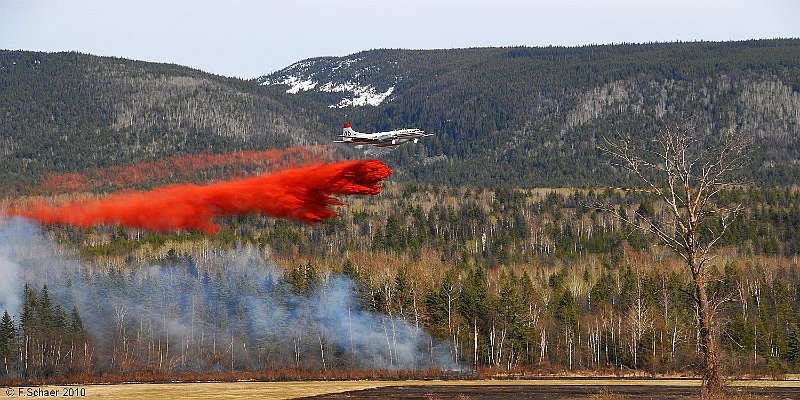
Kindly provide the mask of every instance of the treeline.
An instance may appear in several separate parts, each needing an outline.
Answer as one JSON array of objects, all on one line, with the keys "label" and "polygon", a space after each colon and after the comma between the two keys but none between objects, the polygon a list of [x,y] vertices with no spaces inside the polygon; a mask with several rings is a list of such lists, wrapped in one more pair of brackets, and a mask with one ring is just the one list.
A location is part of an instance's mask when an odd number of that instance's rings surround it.
[{"label": "treeline", "polygon": [[2,360],[5,377],[37,377],[72,376],[91,371],[93,346],[90,333],[85,330],[81,316],[76,306],[68,311],[50,297],[47,285],[44,285],[39,293],[27,284],[24,288],[21,312],[16,323],[5,309],[0,326],[0,356]]},{"label": "treeline", "polygon": [[[701,366],[690,281],[679,264],[654,265],[647,255],[628,252],[629,260],[616,265],[577,264],[554,269],[469,266],[448,269],[438,284],[430,286],[414,281],[408,269],[398,269],[393,279],[377,283],[357,272],[358,266],[346,260],[341,272],[354,280],[359,301],[351,302],[350,282],[306,263],[282,276],[249,283],[235,273],[195,274],[192,261],[171,265],[169,274],[190,286],[175,285],[173,295],[140,272],[96,274],[89,293],[96,294],[112,289],[125,291],[130,301],[98,298],[109,302],[96,308],[83,304],[97,321],[85,330],[77,310],[67,316],[57,305],[45,308],[49,301],[45,288],[16,323],[5,313],[0,329],[5,378],[36,379],[77,376],[98,378],[107,375],[206,373],[294,369],[304,371],[384,369],[471,369],[535,373],[579,371],[607,374],[656,373],[690,374]],[[723,364],[726,374],[770,374],[777,376],[800,370],[800,331],[797,264],[754,258],[729,262],[715,272],[716,283],[710,291],[723,302],[718,315]],[[146,297],[158,293],[157,304]],[[338,293],[343,282],[348,293]]]},{"label": "treeline", "polygon": [[[6,365],[0,379],[23,381],[38,381],[62,378],[97,380],[105,377],[173,376],[182,374],[192,376],[239,371],[292,370],[304,377],[311,371],[321,374],[332,371],[452,369],[456,364],[447,357],[444,347],[425,333],[422,327],[392,316],[371,311],[354,297],[353,284],[347,277],[330,275],[308,264],[285,275],[275,269],[254,249],[212,257],[212,263],[201,269],[196,260],[185,257],[166,262],[159,267],[141,265],[122,270],[91,270],[70,264],[58,265],[60,276],[45,276],[43,266],[32,266],[32,281],[49,281],[38,296],[31,286],[26,286],[21,315],[13,319],[6,312],[1,326],[0,349]],[[66,315],[61,304],[72,304],[73,312]]]},{"label": "treeline", "polygon": [[[703,364],[697,342],[696,309],[691,296],[692,284],[680,265],[656,265],[645,256],[628,253],[626,257],[641,259],[612,264],[564,266],[552,273],[546,268],[525,270],[503,267],[488,272],[482,265],[450,269],[437,287],[415,288],[424,292],[422,306],[411,308],[416,299],[404,272],[399,272],[392,285],[377,288],[377,300],[388,312],[407,313],[409,320],[422,319],[429,330],[442,339],[451,339],[452,356],[464,364],[479,368],[488,367],[507,371],[530,370],[542,372],[576,370],[610,373],[685,373],[696,370]],[[752,259],[744,262],[728,262],[713,275],[717,282],[711,292],[718,299],[727,299],[718,313],[720,338],[724,350],[723,363],[726,374],[770,373],[779,376],[787,372],[796,372],[800,366],[800,343],[797,292],[797,264],[769,265],[770,261]]]},{"label": "treeline", "polygon": [[[262,234],[250,229],[259,224],[258,219],[244,219],[232,226],[240,237],[253,237],[253,242],[281,254],[310,254],[322,257],[341,255],[348,250],[380,251],[418,255],[426,248],[438,251],[444,261],[490,265],[512,265],[537,261],[550,263],[572,261],[591,255],[614,255],[624,244],[636,250],[646,250],[657,244],[653,239],[622,223],[618,217],[601,208],[610,206],[635,221],[635,212],[643,216],[655,216],[657,221],[666,221],[668,216],[655,197],[637,190],[509,190],[455,189],[413,184],[406,184],[385,190],[379,199],[366,199],[343,211],[343,215],[314,228],[302,227],[283,221],[264,221],[268,230]],[[743,210],[731,223],[719,245],[740,255],[775,255],[793,257],[800,251],[800,191],[793,188],[741,188],[721,192],[720,201],[723,205],[742,204]]]},{"label": "treeline", "polygon": [[[196,234],[157,235],[106,227],[89,231],[53,227],[51,233],[60,243],[79,243],[87,267],[62,270],[60,279],[47,278],[48,288],[69,309],[75,307],[86,322],[90,373],[195,373],[293,368],[310,371],[398,368],[460,368],[520,372],[593,371],[605,373],[685,373],[701,367],[690,276],[680,261],[651,237],[630,229],[598,204],[610,205],[619,213],[664,216],[660,203],[643,192],[615,190],[489,190],[390,184],[378,198],[353,199],[340,216],[315,227],[251,216],[229,219],[221,232],[211,238]],[[744,209],[723,238],[710,280],[710,297],[719,303],[717,322],[726,374],[780,374],[799,371],[800,281],[797,264],[800,193],[797,189],[741,187],[722,192],[721,204],[742,204]],[[66,370],[51,368],[26,373],[56,376]],[[276,260],[285,268],[276,271],[267,260]],[[19,345],[21,319],[14,317]],[[9,374],[22,375],[17,366]]]}]

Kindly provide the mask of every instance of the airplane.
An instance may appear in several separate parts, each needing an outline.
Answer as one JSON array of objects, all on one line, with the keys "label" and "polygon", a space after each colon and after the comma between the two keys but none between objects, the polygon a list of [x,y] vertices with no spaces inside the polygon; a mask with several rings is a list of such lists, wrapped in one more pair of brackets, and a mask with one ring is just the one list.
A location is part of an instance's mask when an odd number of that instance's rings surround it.
[{"label": "airplane", "polygon": [[377,147],[391,147],[410,142],[417,143],[420,137],[431,136],[434,134],[427,134],[423,131],[415,128],[395,130],[375,133],[362,133],[354,131],[350,126],[349,122],[345,122],[343,127],[342,140],[334,141],[334,143],[343,143],[357,146],[359,148],[364,145],[369,145]]}]

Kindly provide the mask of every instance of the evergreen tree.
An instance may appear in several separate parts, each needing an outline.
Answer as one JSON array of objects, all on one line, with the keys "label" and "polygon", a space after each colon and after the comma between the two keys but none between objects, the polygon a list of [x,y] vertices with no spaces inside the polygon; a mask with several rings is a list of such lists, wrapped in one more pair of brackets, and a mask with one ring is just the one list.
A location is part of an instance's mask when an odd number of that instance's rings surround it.
[{"label": "evergreen tree", "polygon": [[405,268],[399,268],[395,277],[394,296],[395,302],[399,312],[405,316],[413,306],[413,294],[411,288],[411,283]]},{"label": "evergreen tree", "polygon": [[488,301],[487,297],[488,291],[484,268],[481,266],[474,266],[469,272],[459,294],[458,303],[459,312],[466,321],[468,321],[473,332],[473,362],[475,367],[477,367],[479,354],[478,348],[479,344],[479,328],[482,328],[488,311]]},{"label": "evergreen tree", "polygon": [[73,306],[71,313],[70,319],[70,323],[69,325],[70,329],[73,333],[82,334],[85,332],[83,322],[81,317],[78,311],[77,307]]},{"label": "evergreen tree", "polygon": [[24,288],[22,311],[20,318],[20,329],[27,335],[31,335],[38,330],[38,321],[36,309],[38,308],[38,303],[36,295],[30,285],[26,284]]},{"label": "evergreen tree", "polygon": [[14,344],[16,336],[16,332],[13,321],[7,311],[4,311],[2,319],[0,322],[0,358],[3,361],[5,374],[9,375],[9,367],[13,360],[16,353]]},{"label": "evergreen tree", "polygon": [[37,326],[40,330],[49,332],[55,328],[57,324],[55,323],[58,318],[56,314],[51,300],[49,295],[49,291],[47,285],[43,285],[41,294],[35,308],[39,325]]},{"label": "evergreen tree", "polygon": [[570,290],[564,290],[560,298],[556,304],[557,307],[556,312],[556,316],[568,331],[571,332],[577,336],[580,314],[575,297]]}]

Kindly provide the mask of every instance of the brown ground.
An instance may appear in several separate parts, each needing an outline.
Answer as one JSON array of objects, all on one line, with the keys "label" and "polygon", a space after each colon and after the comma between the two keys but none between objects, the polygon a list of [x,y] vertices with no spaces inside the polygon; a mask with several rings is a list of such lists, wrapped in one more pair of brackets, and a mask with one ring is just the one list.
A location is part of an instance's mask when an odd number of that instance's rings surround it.
[{"label": "brown ground", "polygon": [[[526,399],[576,400],[581,399],[606,400],[637,399],[685,400],[698,398],[698,388],[683,386],[612,386],[608,385],[574,386],[503,385],[499,386],[426,386],[402,385],[306,397],[303,399],[402,399],[443,400],[447,399],[468,400],[511,399],[517,400]],[[800,399],[800,387],[791,388],[787,387],[755,388],[730,388],[728,400],[758,399]]]}]

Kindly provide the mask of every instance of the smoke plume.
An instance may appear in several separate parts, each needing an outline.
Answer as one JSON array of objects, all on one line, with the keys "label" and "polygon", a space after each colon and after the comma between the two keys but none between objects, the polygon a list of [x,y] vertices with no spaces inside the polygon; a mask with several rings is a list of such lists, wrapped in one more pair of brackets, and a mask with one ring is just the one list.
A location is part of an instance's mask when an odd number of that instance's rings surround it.
[{"label": "smoke plume", "polygon": [[209,234],[217,232],[219,227],[212,219],[219,217],[259,213],[273,217],[293,219],[309,223],[317,222],[338,215],[331,207],[344,204],[331,195],[375,195],[380,193],[380,182],[393,172],[385,164],[377,160],[353,160],[291,169],[256,177],[206,185],[172,185],[149,191],[114,194],[97,200],[78,201],[57,205],[48,205],[40,202],[32,204],[24,209],[12,209],[8,215],[24,217],[48,224],[66,224],[81,227],[89,227],[102,224],[117,224],[131,228],[139,228],[161,232],[194,229]]},{"label": "smoke plume", "polygon": [[80,261],[41,233],[40,228],[24,220],[12,218],[0,223],[0,269],[14,279],[0,286],[0,314],[4,308],[18,320],[25,282],[37,290],[47,285],[52,300],[68,310],[76,306],[93,341],[93,362],[97,370],[117,371],[134,364],[149,369],[173,371],[221,371],[295,367],[312,369],[329,368],[396,369],[459,368],[452,360],[446,344],[434,339],[409,320],[370,311],[359,298],[351,280],[341,275],[320,276],[314,288],[307,291],[298,290],[259,248],[246,247],[230,252],[212,252],[208,258],[186,257],[156,264],[131,263],[122,269],[107,268]]}]

